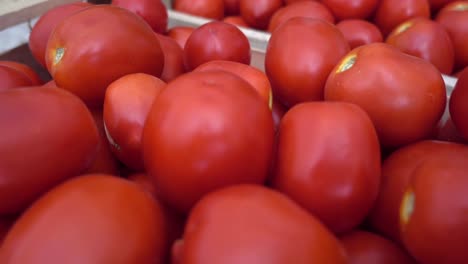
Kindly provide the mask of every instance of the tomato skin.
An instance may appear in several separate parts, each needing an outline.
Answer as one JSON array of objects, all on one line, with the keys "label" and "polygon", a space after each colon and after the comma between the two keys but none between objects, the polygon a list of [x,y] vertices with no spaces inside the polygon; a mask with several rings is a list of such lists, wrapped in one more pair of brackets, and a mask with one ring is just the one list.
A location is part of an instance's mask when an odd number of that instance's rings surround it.
[{"label": "tomato skin", "polygon": [[270,264],[280,264],[293,263],[297,264],[316,263],[324,263],[335,264],[347,263],[345,252],[335,236],[328,230],[315,218],[285,196],[275,191],[262,186],[250,185],[235,185],[205,195],[191,212],[185,229],[184,240],[175,245],[182,251],[180,264],[196,264],[201,263],[222,264],[239,264],[243,263]]},{"label": "tomato skin", "polygon": [[464,140],[468,141],[468,121],[465,119],[468,114],[468,107],[467,103],[468,95],[468,67],[466,67],[459,76],[458,80],[452,93],[450,98],[449,107],[450,115],[453,122],[456,128],[460,135]]},{"label": "tomato skin", "polygon": [[239,183],[265,183],[272,155],[274,130],[271,112],[262,99],[247,82],[234,74],[223,71],[212,71],[210,72],[192,72],[184,75],[169,83],[153,104],[143,131],[143,156],[147,171],[159,188],[161,198],[171,206],[181,212],[187,212],[199,198],[208,192],[229,185]]},{"label": "tomato skin", "polygon": [[33,86],[31,79],[26,75],[22,72],[16,69],[12,68],[8,66],[0,65],[0,92],[8,90],[14,88],[30,86]]},{"label": "tomato skin", "polygon": [[29,47],[32,54],[38,63],[42,65],[45,69],[47,67],[45,59],[48,39],[55,28],[61,21],[78,12],[92,6],[89,2],[77,2],[61,5],[50,9],[41,16],[32,29],[29,38]]},{"label": "tomato skin", "polygon": [[154,32],[163,34],[167,31],[168,17],[166,6],[162,2],[161,0],[112,0],[111,4],[124,8],[138,15],[146,21],[150,25]]},{"label": "tomato skin", "polygon": [[468,24],[468,2],[464,1],[456,1],[449,4],[439,11],[436,17],[435,21],[443,25],[446,29],[450,36],[454,46],[455,56],[455,71],[460,70],[468,66],[468,45],[465,44],[468,43],[468,27],[465,26]]},{"label": "tomato skin", "polygon": [[23,73],[31,80],[32,86],[42,85],[44,83],[36,72],[28,65],[21,63],[13,61],[8,61],[2,60],[4,61],[0,61],[0,65],[6,66],[17,70]]},{"label": "tomato skin", "polygon": [[91,114],[81,100],[75,96],[63,90],[54,88],[33,87],[8,90],[0,93],[0,129],[2,133],[0,140],[0,214],[12,214],[20,212],[32,203],[35,199],[54,186],[64,180],[77,175],[89,167],[97,152],[98,140],[98,132]]},{"label": "tomato skin", "polygon": [[273,15],[283,4],[282,0],[258,0],[254,1],[248,0],[240,0],[240,13],[244,20],[253,28],[264,30],[268,27],[270,20]]},{"label": "tomato skin", "polygon": [[[158,40],[150,27],[140,18],[135,14],[125,9],[111,5],[96,5],[74,15],[63,21],[56,27],[49,40],[47,47],[46,60],[48,69],[58,86],[76,94],[91,107],[102,106],[106,87],[113,81],[127,74],[138,72],[150,74],[159,77],[162,73],[164,62],[164,55]],[[89,23],[94,23],[93,27],[89,27]],[[129,58],[132,58],[132,63],[128,63]]]},{"label": "tomato skin", "polygon": [[396,244],[389,240],[376,234],[370,233],[371,232],[356,230],[341,237],[341,241],[344,246],[345,247],[349,257],[349,264],[396,264],[394,263],[403,264],[417,264],[407,252],[406,252]]},{"label": "tomato skin", "polygon": [[379,27],[384,36],[386,36],[397,26],[402,23],[411,18],[418,17],[430,18],[430,8],[428,0],[409,0],[399,1],[385,0],[381,0],[377,8],[376,13],[374,19],[375,24]]},{"label": "tomato skin", "polygon": [[223,20],[223,22],[231,24],[237,26],[248,28],[249,26],[241,16],[226,16]]},{"label": "tomato skin", "polygon": [[191,34],[195,29],[196,28],[185,26],[177,26],[172,28],[168,31],[167,35],[173,39],[179,44],[182,49],[182,51],[185,47],[186,42],[189,37]]},{"label": "tomato skin", "polygon": [[[336,233],[342,233],[350,231],[362,222],[377,198],[380,178],[380,149],[377,134],[370,119],[366,113],[357,106],[346,103],[324,102],[309,102],[296,105],[287,112],[281,122],[279,131],[278,152],[276,160],[276,172],[273,182],[273,187],[283,192],[316,216],[331,230]],[[335,155],[339,150],[340,156]],[[340,142],[336,146],[333,142]],[[345,189],[346,193],[341,192]]]},{"label": "tomato skin", "polygon": [[160,205],[145,192],[135,184],[127,180],[110,175],[100,174],[88,174],[67,181],[53,189],[33,204],[17,221],[7,236],[0,251],[0,263],[22,263],[26,264],[53,263],[162,263],[163,252],[166,241],[164,215]]},{"label": "tomato skin", "polygon": [[378,27],[371,23],[365,20],[355,19],[350,19],[348,20],[343,20],[336,25],[337,27],[342,33],[350,46],[351,49],[368,44],[379,42],[383,42],[383,37]]},{"label": "tomato skin", "polygon": [[172,38],[160,34],[156,34],[159,41],[164,54],[164,66],[163,71],[160,78],[164,81],[168,82],[174,79],[180,75],[186,72],[183,59],[183,50],[177,42]]},{"label": "tomato skin", "polygon": [[322,100],[323,98],[323,91],[326,80],[331,71],[343,56],[349,51],[349,47],[342,33],[334,26],[327,22],[320,20],[308,18],[297,17],[289,20],[279,27],[273,32],[268,44],[265,56],[265,71],[269,79],[273,89],[274,96],[283,104],[288,108],[300,102]]},{"label": "tomato skin", "polygon": [[182,12],[197,16],[219,20],[223,18],[224,14],[224,0],[173,0],[173,9]]},{"label": "tomato skin", "polygon": [[[328,78],[325,89],[325,99],[333,101],[344,101],[358,104],[369,114],[377,130],[381,144],[385,148],[393,148],[409,144],[429,137],[444,112],[446,104],[446,88],[440,72],[430,63],[419,58],[407,55],[392,46],[382,43],[373,43],[353,50],[335,68]],[[377,87],[375,83],[381,84]]]},{"label": "tomato skin", "polygon": [[333,15],[329,9],[323,4],[319,2],[311,1],[301,1],[299,2],[293,3],[277,10],[271,18],[268,28],[268,32],[273,32],[277,27],[293,17],[306,17],[318,19],[321,19],[328,22],[333,24],[335,23],[335,19]]},{"label": "tomato skin", "polygon": [[338,20],[353,19],[367,19],[373,14],[379,3],[379,0],[322,0],[322,3],[327,6],[331,10],[333,14]]},{"label": "tomato skin", "polygon": [[443,26],[429,19],[420,17],[411,19],[401,24],[392,31],[386,39],[386,43],[395,46],[405,53],[422,58],[436,66],[441,73],[448,74],[452,74],[455,57],[453,45],[449,35]]}]

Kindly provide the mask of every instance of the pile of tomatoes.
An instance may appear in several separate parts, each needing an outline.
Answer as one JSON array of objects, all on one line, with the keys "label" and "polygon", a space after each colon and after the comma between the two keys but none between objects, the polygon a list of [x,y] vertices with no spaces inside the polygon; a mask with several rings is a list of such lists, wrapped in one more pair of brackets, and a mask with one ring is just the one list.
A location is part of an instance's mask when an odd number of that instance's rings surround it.
[{"label": "pile of tomatoes", "polygon": [[[52,76],[45,83],[30,66],[12,61],[0,61],[0,253],[1,264],[105,263],[238,264],[383,263],[468,264],[468,193],[468,1],[389,0],[323,1],[241,0],[175,0],[175,10],[214,19],[198,28],[168,26],[167,8],[158,0],[115,0],[108,4],[72,3],[53,8],[40,17],[30,33],[29,45],[32,55]],[[251,66],[251,45],[239,26],[272,32],[265,55],[265,72]],[[459,77],[453,92],[446,89],[442,73]]]}]

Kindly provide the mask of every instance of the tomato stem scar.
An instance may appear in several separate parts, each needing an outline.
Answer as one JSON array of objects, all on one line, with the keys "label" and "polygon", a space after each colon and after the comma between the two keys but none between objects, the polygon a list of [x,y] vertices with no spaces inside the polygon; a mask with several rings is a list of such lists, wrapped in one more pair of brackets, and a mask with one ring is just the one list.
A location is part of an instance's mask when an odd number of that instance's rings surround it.
[{"label": "tomato stem scar", "polygon": [[63,56],[65,52],[65,48],[61,47],[60,47],[55,50],[55,54],[53,63],[55,66],[58,62],[59,63]]},{"label": "tomato stem scar", "polygon": [[464,11],[468,10],[468,4],[466,3],[458,3],[460,4],[456,4],[453,9],[455,11]]},{"label": "tomato stem scar", "polygon": [[273,95],[272,90],[270,90],[269,95],[269,99],[268,106],[269,104],[269,109],[272,110],[273,104]]},{"label": "tomato stem scar", "polygon": [[357,59],[357,55],[353,53],[353,54],[348,55],[344,58],[336,71],[336,73],[340,73],[345,71],[348,70],[353,67]]},{"label": "tomato stem scar", "polygon": [[409,221],[414,211],[415,205],[415,196],[414,192],[410,187],[405,193],[403,197],[400,209],[400,218],[401,226],[404,228]]},{"label": "tomato stem scar", "polygon": [[413,24],[410,20],[409,22],[406,22],[397,27],[395,31],[395,35],[400,34],[404,32],[409,29],[412,25]]}]

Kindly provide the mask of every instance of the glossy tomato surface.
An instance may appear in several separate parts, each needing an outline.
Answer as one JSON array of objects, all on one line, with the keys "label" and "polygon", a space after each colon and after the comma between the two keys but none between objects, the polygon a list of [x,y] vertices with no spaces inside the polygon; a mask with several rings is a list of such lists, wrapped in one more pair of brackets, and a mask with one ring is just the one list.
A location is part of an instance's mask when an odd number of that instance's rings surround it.
[{"label": "glossy tomato surface", "polygon": [[165,33],[167,29],[168,20],[168,16],[166,7],[161,0],[112,0],[112,4],[126,9],[138,15],[146,21],[156,33]]},{"label": "glossy tomato surface", "polygon": [[234,74],[223,71],[212,71],[208,72],[194,72],[184,75],[169,83],[156,99],[148,117],[143,133],[143,155],[146,169],[159,188],[162,199],[181,212],[186,212],[206,193],[225,186],[238,183],[263,183],[266,179],[272,155],[274,127],[270,109],[250,84]]},{"label": "glossy tomato surface", "polygon": [[322,0],[321,2],[327,6],[332,12],[337,19],[337,20],[354,19],[367,19],[373,14],[379,3],[379,0]]},{"label": "glossy tomato surface", "polygon": [[182,12],[197,16],[219,20],[224,16],[224,0],[173,0],[173,9]]},{"label": "glossy tomato surface", "polygon": [[462,138],[468,141],[468,122],[467,118],[468,114],[468,106],[467,102],[468,98],[468,67],[466,67],[461,73],[456,84],[454,89],[451,95],[449,105],[449,109],[451,118],[457,130]]},{"label": "glossy tomato surface", "polygon": [[33,86],[31,79],[25,74],[19,70],[12,68],[8,66],[0,65],[0,91],[3,91],[8,90],[14,88],[30,86]]},{"label": "glossy tomato surface", "polygon": [[[61,22],[53,32],[48,42],[46,60],[48,69],[58,86],[76,94],[91,107],[102,106],[105,90],[110,83],[124,75],[137,72],[150,74],[159,77],[162,73],[164,62],[164,56],[157,38],[151,27],[135,14],[125,9],[111,5],[97,5],[86,9]],[[93,26],[89,26],[90,22]]]},{"label": "glossy tomato surface", "polygon": [[69,92],[54,88],[33,87],[8,90],[0,93],[0,128],[2,135],[0,142],[0,214],[6,214],[19,213],[45,192],[64,180],[77,175],[89,167],[97,152],[98,142],[98,132],[91,114],[81,100]]},{"label": "glossy tomato surface", "polygon": [[338,62],[349,51],[349,47],[342,33],[333,25],[325,21],[309,18],[297,17],[289,20],[275,30],[271,36],[267,48],[265,56],[265,71],[271,83],[274,96],[282,103],[286,106],[290,107],[298,103],[306,101],[314,101],[323,99],[323,91],[327,77]]},{"label": "glossy tomato surface", "polygon": [[342,32],[349,45],[351,49],[361,46],[377,42],[382,42],[383,38],[382,34],[377,26],[365,20],[355,19],[347,19],[349,20],[344,20],[336,24],[337,28]]},{"label": "glossy tomato surface", "polygon": [[379,27],[384,36],[386,36],[396,27],[400,24],[411,18],[418,17],[430,18],[430,8],[428,0],[402,0],[398,1],[388,0],[380,0],[375,14],[374,19],[375,24]]},{"label": "glossy tomato surface", "polygon": [[45,82],[41,79],[36,71],[30,66],[26,64],[13,61],[2,60],[1,62],[0,60],[0,65],[6,66],[17,70],[25,74],[31,81],[32,85],[41,85]]},{"label": "glossy tomato surface", "polygon": [[182,49],[182,51],[185,47],[186,42],[189,37],[191,34],[195,29],[195,28],[187,26],[174,26],[176,27],[172,27],[168,32],[167,35],[172,38],[179,44]]},{"label": "glossy tomato surface", "polygon": [[186,227],[183,241],[176,244],[180,253],[180,264],[243,264],[247,263],[266,264],[301,264],[320,263],[335,264],[348,263],[344,250],[334,235],[324,227],[322,223],[285,196],[265,187],[253,185],[236,185],[213,192],[203,197],[190,214]]},{"label": "glossy tomato surface", "polygon": [[180,75],[186,72],[183,57],[183,50],[177,42],[173,38],[160,34],[156,34],[161,46],[162,50],[164,54],[164,66],[163,71],[160,78],[164,81],[168,82],[174,79]]},{"label": "glossy tomato surface", "polygon": [[264,30],[269,26],[270,20],[273,15],[283,4],[283,0],[258,0],[254,1],[248,0],[240,0],[240,13],[244,20],[252,27],[257,29]]},{"label": "glossy tomato surface", "polygon": [[35,202],[16,222],[7,236],[0,251],[0,262],[5,264],[14,263],[33,264],[48,263],[52,264],[65,263],[75,264],[84,263],[163,263],[162,259],[167,246],[164,214],[158,202],[137,185],[127,180],[110,175],[98,174],[89,174],[67,181],[55,188]]}]

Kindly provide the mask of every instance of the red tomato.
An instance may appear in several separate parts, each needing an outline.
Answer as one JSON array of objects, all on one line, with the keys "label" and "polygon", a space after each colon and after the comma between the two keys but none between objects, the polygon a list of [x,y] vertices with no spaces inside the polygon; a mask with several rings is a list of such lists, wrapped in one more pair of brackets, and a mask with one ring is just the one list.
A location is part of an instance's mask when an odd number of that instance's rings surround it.
[{"label": "red tomato", "polygon": [[296,105],[287,112],[281,122],[279,132],[278,152],[276,160],[276,172],[273,182],[273,186],[286,194],[318,218],[329,228],[336,233],[341,233],[349,231],[356,227],[362,222],[377,198],[380,178],[380,149],[377,134],[369,117],[363,110],[353,104],[329,102],[310,102]]},{"label": "red tomato", "polygon": [[250,0],[240,0],[240,13],[243,18],[251,27],[262,30],[267,29],[271,18],[276,11],[283,5],[283,0],[258,0],[254,1]]},{"label": "red tomato", "polygon": [[53,189],[37,201],[18,219],[6,238],[0,252],[0,262],[5,264],[14,263],[71,263],[161,263],[167,243],[165,229],[164,216],[161,206],[145,192],[135,184],[125,179],[103,174],[89,174],[67,181]]},{"label": "red tomato", "polygon": [[207,71],[220,70],[229,72],[234,74],[248,82],[258,93],[264,100],[268,104],[271,110],[273,101],[271,87],[270,83],[266,75],[260,70],[249,65],[244,64],[236,62],[216,60],[205,63],[197,67],[194,71]]},{"label": "red tomato", "polygon": [[91,6],[91,4],[87,2],[77,2],[65,4],[50,9],[42,15],[33,27],[30,34],[29,39],[29,47],[34,58],[45,68],[46,67],[45,54],[46,56],[47,44],[48,40],[51,34],[55,28],[61,21],[75,13],[84,9]]},{"label": "red tomato", "polygon": [[168,20],[168,16],[166,7],[161,0],[112,0],[111,4],[124,8],[138,15],[146,21],[151,27],[155,32],[162,34],[166,32],[167,28]]},{"label": "red tomato", "polygon": [[332,12],[337,19],[337,20],[354,19],[367,19],[373,14],[379,3],[379,0],[322,0],[322,3],[326,5]]},{"label": "red tomato", "polygon": [[427,161],[414,171],[414,175],[408,187],[402,200],[400,212],[400,230],[405,244],[410,253],[421,263],[428,264],[437,264],[444,263],[451,264],[466,263],[468,256],[466,245],[468,234],[468,198],[466,194],[466,186],[468,186],[468,154],[435,157]]},{"label": "red tomato", "polygon": [[398,1],[390,0],[380,0],[380,4],[379,2],[374,19],[375,23],[380,29],[384,36],[387,36],[395,27],[411,18],[418,17],[430,18],[430,8],[428,0],[402,0]]},{"label": "red tomato", "polygon": [[9,67],[17,70],[23,73],[30,79],[33,86],[40,85],[44,83],[34,69],[29,66],[25,64],[13,61],[8,61],[2,60],[1,62],[0,60],[0,65]]},{"label": "red tomato", "polygon": [[454,46],[455,56],[455,69],[456,71],[464,68],[468,66],[468,27],[466,26],[468,23],[468,1],[456,1],[444,7],[438,14],[436,18],[436,21],[444,26],[448,32],[452,40]]},{"label": "red tomato", "polygon": [[143,133],[143,155],[147,171],[153,178],[160,191],[161,198],[171,206],[182,212],[188,212],[195,202],[206,193],[218,188],[237,183],[263,183],[266,179],[272,154],[274,130],[271,112],[262,99],[247,82],[234,74],[223,71],[198,72],[186,74],[169,83],[165,90],[159,95],[150,112]]},{"label": "red tomato", "polygon": [[168,31],[167,35],[173,39],[179,44],[182,49],[182,51],[185,47],[186,42],[189,37],[191,34],[195,29],[196,28],[185,26],[177,26],[172,28]]},{"label": "red tomato", "polygon": [[223,12],[227,15],[239,15],[240,13],[240,0],[224,0],[224,8],[225,12]]},{"label": "red tomato", "polygon": [[173,9],[177,11],[186,13],[197,16],[214,19],[222,19],[224,15],[224,0],[173,0]]},{"label": "red tomato", "polygon": [[[55,29],[48,42],[46,60],[48,69],[58,86],[76,94],[90,106],[102,106],[105,90],[111,82],[127,74],[138,72],[161,76],[164,64],[164,55],[161,49],[159,42],[151,28],[141,19],[136,15],[125,9],[109,5],[97,5],[86,9],[61,22]],[[128,63],[130,58],[132,63]],[[94,24],[91,28],[90,23]]]},{"label": "red tomato", "polygon": [[91,114],[81,100],[75,96],[61,89],[38,87],[7,90],[0,93],[0,130],[2,134],[0,141],[0,214],[6,214],[19,213],[28,206],[38,197],[65,179],[75,176],[89,167],[97,152],[98,140],[98,132]]},{"label": "red tomato", "polygon": [[228,16],[223,19],[223,22],[231,24],[237,26],[244,27],[248,28],[249,26],[241,16]]},{"label": "red tomato", "polygon": [[343,20],[336,25],[338,29],[342,32],[349,45],[351,49],[361,46],[377,42],[382,42],[383,38],[382,34],[377,26],[365,20],[353,19]]},{"label": "red tomato", "polygon": [[330,23],[334,24],[335,20],[334,16],[327,7],[323,4],[319,2],[311,1],[300,1],[286,6],[279,9],[275,12],[271,19],[268,27],[268,31],[273,32],[277,27],[293,17],[306,17],[310,18],[321,19]]},{"label": "red tomato", "polygon": [[345,248],[349,257],[349,264],[413,264],[417,264],[402,248],[385,238],[369,232],[363,231],[354,231],[345,235],[340,239]]},{"label": "red tomato", "polygon": [[467,118],[468,114],[468,106],[467,102],[468,98],[468,67],[466,67],[461,73],[456,84],[454,89],[451,95],[449,106],[451,118],[460,135],[466,140],[468,140],[468,122]]},{"label": "red tomato", "polygon": [[24,73],[21,71],[8,66],[2,65],[0,65],[0,92],[8,90],[14,88],[30,86],[33,86],[31,79]]},{"label": "red tomato", "polygon": [[236,185],[213,192],[204,196],[191,212],[186,227],[183,241],[175,244],[181,254],[180,264],[243,264],[247,263],[264,264],[306,264],[315,263],[340,264],[348,263],[344,249],[335,236],[323,226],[321,222],[283,195],[265,187],[253,185]]},{"label": "red tomato", "polygon": [[445,84],[439,71],[430,63],[419,58],[406,55],[390,45],[382,43],[373,43],[355,49],[346,56],[335,68],[328,78],[325,89],[325,100],[353,102],[362,107],[370,116],[378,132],[381,144],[385,148],[393,148],[405,145],[429,137],[441,118],[446,105],[446,97]]},{"label": "red tomato", "polygon": [[272,34],[268,44],[265,56],[265,71],[271,83],[273,91],[273,95],[282,103],[288,107],[301,102],[323,99],[323,91],[327,77],[338,62],[349,51],[349,47],[342,33],[333,25],[322,20],[301,17],[297,17],[289,20],[275,30]]},{"label": "red tomato", "polygon": [[111,145],[111,149],[116,156],[126,165],[132,169],[138,171],[143,171],[144,167],[142,155],[142,135],[145,122],[151,107],[155,99],[165,87],[166,83],[156,77],[147,74],[139,73],[124,76],[111,83],[106,91],[103,110],[104,126],[106,132],[107,138]]},{"label": "red tomato", "polygon": [[183,50],[177,42],[172,38],[160,34],[156,34],[161,46],[162,50],[164,54],[164,66],[163,71],[161,76],[161,80],[168,82],[174,79],[185,72],[185,68],[183,58]]},{"label": "red tomato", "polygon": [[194,30],[193,32],[187,40],[184,50],[184,59],[186,67],[191,70],[206,62],[214,60],[226,60],[239,62],[249,65],[251,58],[249,41],[242,31],[235,26],[230,24],[218,21],[214,21],[205,24]]},{"label": "red tomato", "polygon": [[411,19],[401,24],[392,31],[386,39],[386,43],[394,46],[406,53],[426,60],[430,62],[439,69],[440,72],[446,74],[451,74],[453,69],[455,57],[453,45],[449,35],[443,26],[427,18],[420,17]]}]

